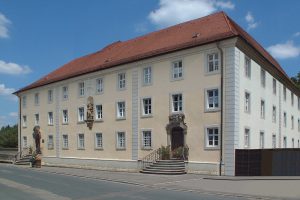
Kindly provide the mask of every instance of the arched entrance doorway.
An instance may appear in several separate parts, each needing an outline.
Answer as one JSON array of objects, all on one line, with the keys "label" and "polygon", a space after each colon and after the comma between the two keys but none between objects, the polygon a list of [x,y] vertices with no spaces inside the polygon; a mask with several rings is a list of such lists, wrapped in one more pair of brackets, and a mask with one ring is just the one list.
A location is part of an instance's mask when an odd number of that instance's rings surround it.
[{"label": "arched entrance doorway", "polygon": [[171,131],[171,149],[172,151],[180,147],[183,147],[184,145],[184,137],[183,128],[179,127],[174,127]]}]

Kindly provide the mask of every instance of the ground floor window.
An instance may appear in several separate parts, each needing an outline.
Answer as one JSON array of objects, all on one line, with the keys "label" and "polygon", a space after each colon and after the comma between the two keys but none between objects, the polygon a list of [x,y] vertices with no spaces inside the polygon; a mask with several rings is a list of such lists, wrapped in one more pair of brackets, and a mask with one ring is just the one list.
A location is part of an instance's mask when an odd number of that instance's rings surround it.
[{"label": "ground floor window", "polygon": [[96,133],[95,136],[95,147],[96,149],[100,149],[103,148],[102,133]]},{"label": "ground floor window", "polygon": [[262,130],[260,133],[260,148],[263,149],[264,147],[264,133]]},{"label": "ground floor window", "polygon": [[63,149],[68,149],[68,135],[64,134],[66,135],[61,136],[63,137],[62,146]]},{"label": "ground floor window", "polygon": [[53,135],[48,135],[48,149],[51,150],[55,147],[54,146]]},{"label": "ground floor window", "polygon": [[78,149],[84,149],[85,147],[84,134],[78,134]]},{"label": "ground floor window", "polygon": [[125,132],[117,132],[117,149],[125,149],[126,147],[126,143]]},{"label": "ground floor window", "polygon": [[206,147],[218,147],[219,145],[219,128],[217,127],[210,127],[206,129]]},{"label": "ground floor window", "polygon": [[245,127],[244,140],[244,146],[245,148],[249,148],[250,146],[250,129],[246,128]]},{"label": "ground floor window", "polygon": [[144,130],[146,131],[142,131],[142,135],[143,133],[142,137],[143,141],[142,139],[142,148],[145,149],[151,149],[152,145],[152,134],[150,130]]},{"label": "ground floor window", "polygon": [[28,147],[27,136],[23,136],[23,148],[27,148]]},{"label": "ground floor window", "polygon": [[274,135],[276,134],[272,135],[272,148],[276,148],[276,135]]},{"label": "ground floor window", "polygon": [[287,148],[287,137],[284,137],[283,140],[283,148]]}]

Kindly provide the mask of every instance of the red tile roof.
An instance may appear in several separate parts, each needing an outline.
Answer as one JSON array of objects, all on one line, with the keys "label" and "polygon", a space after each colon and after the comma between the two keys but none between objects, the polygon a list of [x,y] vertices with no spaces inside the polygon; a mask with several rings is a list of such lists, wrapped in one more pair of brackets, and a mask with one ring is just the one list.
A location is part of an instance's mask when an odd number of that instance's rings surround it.
[{"label": "red tile roof", "polygon": [[[219,12],[208,16],[183,23],[139,37],[123,42],[119,41],[111,44],[99,51],[76,59],[66,64],[35,82],[23,88],[16,92],[17,93],[48,84],[100,70],[109,68],[147,58],[179,50],[226,39],[233,37],[240,36],[253,47],[268,61],[283,74],[283,76],[289,79],[285,72],[272,56],[247,33],[223,12]],[[193,37],[196,33],[198,37]]]}]

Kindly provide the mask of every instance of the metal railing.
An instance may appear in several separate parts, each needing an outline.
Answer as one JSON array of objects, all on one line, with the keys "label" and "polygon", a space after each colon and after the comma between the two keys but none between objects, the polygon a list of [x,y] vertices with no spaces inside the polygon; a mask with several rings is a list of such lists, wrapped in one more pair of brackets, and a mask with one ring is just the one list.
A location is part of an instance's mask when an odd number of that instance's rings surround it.
[{"label": "metal railing", "polygon": [[155,150],[146,156],[142,159],[142,169],[146,169],[145,168],[158,160],[159,160],[163,157],[162,156],[161,148],[159,148]]},{"label": "metal railing", "polygon": [[24,148],[23,150],[18,152],[14,157],[14,162],[15,162],[23,158],[24,156],[29,155],[29,149],[31,148]]}]

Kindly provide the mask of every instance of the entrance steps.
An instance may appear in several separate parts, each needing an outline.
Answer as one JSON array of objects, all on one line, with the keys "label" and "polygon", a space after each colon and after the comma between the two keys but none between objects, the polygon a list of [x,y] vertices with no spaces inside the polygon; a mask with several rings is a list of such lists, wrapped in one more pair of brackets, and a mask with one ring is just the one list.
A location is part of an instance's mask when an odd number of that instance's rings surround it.
[{"label": "entrance steps", "polygon": [[175,175],[186,174],[185,164],[184,160],[177,160],[173,159],[175,160],[159,160],[153,163],[140,171],[141,173],[150,174],[160,174],[171,175]]},{"label": "entrance steps", "polygon": [[27,155],[25,156],[20,159],[15,161],[15,165],[30,165],[30,160],[32,156],[33,155]]}]

